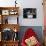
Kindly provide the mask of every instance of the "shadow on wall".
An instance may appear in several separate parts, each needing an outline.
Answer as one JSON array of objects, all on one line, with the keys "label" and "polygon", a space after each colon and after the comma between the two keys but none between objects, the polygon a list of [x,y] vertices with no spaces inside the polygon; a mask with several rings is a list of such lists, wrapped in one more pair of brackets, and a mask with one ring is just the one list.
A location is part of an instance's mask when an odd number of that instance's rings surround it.
[{"label": "shadow on wall", "polygon": [[36,32],[38,38],[41,43],[43,43],[43,33],[42,26],[21,26],[20,29],[19,35],[20,43],[22,39],[25,32],[28,28],[32,28],[34,31],[35,32]]}]

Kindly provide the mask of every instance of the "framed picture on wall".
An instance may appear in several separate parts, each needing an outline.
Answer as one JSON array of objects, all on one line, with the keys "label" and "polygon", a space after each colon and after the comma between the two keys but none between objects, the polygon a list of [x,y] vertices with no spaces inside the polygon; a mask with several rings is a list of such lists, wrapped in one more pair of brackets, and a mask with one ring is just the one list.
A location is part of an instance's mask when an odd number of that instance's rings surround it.
[{"label": "framed picture on wall", "polygon": [[36,18],[37,14],[36,16],[37,12],[36,14],[36,8],[23,8],[23,18]]}]

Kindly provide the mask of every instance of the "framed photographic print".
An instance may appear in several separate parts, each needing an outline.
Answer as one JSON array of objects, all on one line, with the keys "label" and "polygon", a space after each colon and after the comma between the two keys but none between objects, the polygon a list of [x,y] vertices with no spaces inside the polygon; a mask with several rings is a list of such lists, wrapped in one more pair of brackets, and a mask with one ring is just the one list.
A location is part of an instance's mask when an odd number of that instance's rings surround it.
[{"label": "framed photographic print", "polygon": [[9,15],[9,10],[2,10],[2,15]]},{"label": "framed photographic print", "polygon": [[23,11],[23,18],[36,18],[37,15],[35,14],[37,14],[36,9],[37,8],[24,8]]}]

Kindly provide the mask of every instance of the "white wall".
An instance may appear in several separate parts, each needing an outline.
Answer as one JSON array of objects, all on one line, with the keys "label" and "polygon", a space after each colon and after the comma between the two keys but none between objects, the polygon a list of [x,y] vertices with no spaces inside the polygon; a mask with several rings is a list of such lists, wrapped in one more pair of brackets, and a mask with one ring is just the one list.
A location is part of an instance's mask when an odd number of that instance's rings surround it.
[{"label": "white wall", "polygon": [[14,1],[16,0],[0,0],[0,5],[1,7],[5,7],[14,6],[15,5]]},{"label": "white wall", "polygon": [[[42,7],[43,9],[42,4],[42,0],[17,0],[19,7],[20,5],[19,13],[20,17],[19,15],[19,24],[22,26],[43,26],[43,12]],[[37,18],[35,19],[24,19],[23,16],[23,8],[36,8],[37,10]],[[14,1],[16,0],[8,0],[10,1],[6,0],[0,0],[0,6],[14,6],[15,5]]]},{"label": "white wall", "polygon": [[[42,0],[23,0],[25,1],[22,0],[17,2],[20,2],[21,5],[20,11],[21,10],[20,12],[20,25],[25,26],[43,26],[43,11]],[[23,13],[22,11],[24,11],[22,10],[21,9],[23,9],[24,8],[36,8],[37,10],[37,18],[35,19],[23,19],[23,15],[22,17]]]}]

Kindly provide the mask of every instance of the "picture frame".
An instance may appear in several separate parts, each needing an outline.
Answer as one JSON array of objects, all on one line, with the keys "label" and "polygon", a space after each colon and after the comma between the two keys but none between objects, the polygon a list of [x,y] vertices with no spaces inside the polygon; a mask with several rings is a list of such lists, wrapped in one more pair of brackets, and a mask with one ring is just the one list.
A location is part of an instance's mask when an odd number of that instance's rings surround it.
[{"label": "picture frame", "polygon": [[36,18],[37,14],[37,12],[36,8],[23,8],[23,18],[30,18],[28,19]]},{"label": "picture frame", "polygon": [[2,15],[9,15],[9,10],[2,10]]}]

